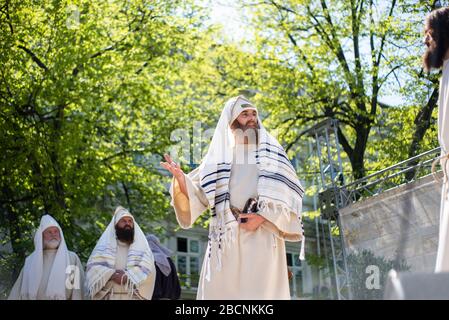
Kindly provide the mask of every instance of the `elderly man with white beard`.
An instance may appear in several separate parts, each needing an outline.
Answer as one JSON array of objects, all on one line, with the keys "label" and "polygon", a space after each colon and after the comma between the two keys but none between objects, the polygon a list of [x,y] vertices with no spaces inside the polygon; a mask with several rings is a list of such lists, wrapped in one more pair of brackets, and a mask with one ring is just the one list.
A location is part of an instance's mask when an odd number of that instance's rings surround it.
[{"label": "elderly man with white beard", "polygon": [[63,235],[62,230],[56,220],[49,215],[45,215],[41,218],[40,225],[35,234],[34,242],[35,248],[34,252],[26,258],[25,263],[18,278],[9,295],[9,300],[83,300],[83,295],[84,273],[82,265],[79,258],[75,253],[68,250]]}]

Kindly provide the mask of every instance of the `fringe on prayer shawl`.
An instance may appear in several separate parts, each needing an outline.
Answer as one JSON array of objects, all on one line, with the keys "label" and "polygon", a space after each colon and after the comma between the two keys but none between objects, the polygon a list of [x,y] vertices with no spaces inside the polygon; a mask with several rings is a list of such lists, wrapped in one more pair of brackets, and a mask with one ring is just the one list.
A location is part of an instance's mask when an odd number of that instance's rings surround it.
[{"label": "fringe on prayer shawl", "polygon": [[[90,288],[88,288],[90,297],[93,301],[94,296],[104,287],[109,280],[108,278],[103,275],[96,281],[94,283]],[[128,297],[130,298],[134,297],[136,284],[132,281],[130,276],[129,273],[126,273],[127,279],[126,283],[121,282],[121,285],[125,287],[125,289],[128,293]],[[114,291],[112,286],[111,290],[110,295],[114,297]]]},{"label": "fringe on prayer shawl", "polygon": [[105,277],[105,274],[103,274],[99,276],[97,280],[93,281],[93,283],[88,289],[88,293],[90,298],[93,300],[94,296],[105,286],[109,279],[110,278]]},{"label": "fringe on prayer shawl", "polygon": [[[125,287],[126,292],[129,299],[130,300],[132,299],[135,293],[135,285],[130,278],[128,274],[127,275],[127,279],[126,283],[123,283],[123,281],[121,281],[120,285]],[[114,296],[113,286],[111,289],[111,297]],[[137,289],[136,292],[138,292]]]},{"label": "fringe on prayer shawl", "polygon": [[[290,221],[291,215],[292,210],[285,205],[281,203],[270,200],[260,199],[258,202],[258,213],[269,212],[270,210],[274,210],[276,214],[282,214],[286,217],[287,221]],[[300,230],[302,236],[301,241],[301,246],[299,256],[299,260],[305,260],[305,238],[304,234],[302,218],[301,214],[298,209],[296,215],[299,220],[300,220],[301,224],[302,230]]]},{"label": "fringe on prayer shawl", "polygon": [[[129,274],[127,273],[126,272],[127,278],[126,284],[123,284],[122,280],[120,285],[125,286],[125,290],[128,292],[128,296],[131,300],[134,295],[135,285],[131,279]],[[122,279],[123,281],[123,278]]]},{"label": "fringe on prayer shawl", "polygon": [[[226,223],[224,218],[219,218],[217,217],[212,219],[209,229],[208,248],[208,253],[206,257],[206,268],[205,279],[210,283],[211,275],[211,269],[212,247],[213,243],[215,243],[217,247],[215,251],[215,255],[217,262],[216,270],[220,271],[222,267],[222,256],[224,249],[229,248],[235,243],[236,237],[236,229],[239,224],[235,221],[231,221]],[[269,212],[273,209],[276,214],[282,214],[286,217],[287,221],[291,221],[291,214],[292,210],[285,205],[271,200],[260,200],[258,203],[258,212]],[[305,240],[301,215],[302,214],[298,213],[296,215],[301,222],[302,230],[300,230],[302,236],[301,241],[301,246],[299,256],[299,260],[305,260]],[[204,296],[204,279],[202,285],[202,293]]]},{"label": "fringe on prayer shawl", "polygon": [[[225,218],[220,216],[220,218],[216,217],[212,218],[209,228],[208,247],[208,253],[206,259],[206,270],[205,279],[209,282],[211,278],[211,269],[212,247],[215,243],[216,247],[215,252],[215,257],[217,262],[216,269],[217,271],[221,271],[222,267],[222,255],[225,250],[231,248],[235,244],[236,240],[236,228],[238,228],[238,224],[236,220],[232,220],[225,222]],[[229,215],[234,219],[229,209]]]},{"label": "fringe on prayer shawl", "polygon": [[[23,294],[21,294],[20,297],[21,300],[37,300],[37,295]],[[66,300],[67,298],[65,295],[63,296],[56,294],[50,297],[46,297],[47,300]]]}]

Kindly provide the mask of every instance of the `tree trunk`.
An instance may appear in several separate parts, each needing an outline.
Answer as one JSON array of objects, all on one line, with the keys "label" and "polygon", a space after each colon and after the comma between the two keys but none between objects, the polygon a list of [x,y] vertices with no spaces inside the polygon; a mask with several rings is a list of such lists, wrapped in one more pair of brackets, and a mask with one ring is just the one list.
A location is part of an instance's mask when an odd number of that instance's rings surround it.
[{"label": "tree trunk", "polygon": [[[419,150],[420,144],[426,132],[429,128],[431,124],[431,120],[433,111],[436,106],[438,98],[439,90],[437,86],[433,92],[426,105],[421,109],[419,111],[414,121],[414,123],[416,126],[408,152],[408,158],[411,158],[417,155]],[[416,173],[416,170],[411,170],[407,172],[405,177],[408,182],[413,179]],[[417,161],[410,164],[411,165],[416,165]]]},{"label": "tree trunk", "polygon": [[356,128],[356,139],[354,147],[351,147],[348,141],[339,128],[338,134],[339,142],[348,156],[351,164],[353,177],[355,181],[356,180],[363,178],[365,175],[364,156],[368,139],[369,133],[371,126],[367,118],[364,123],[360,123]]}]

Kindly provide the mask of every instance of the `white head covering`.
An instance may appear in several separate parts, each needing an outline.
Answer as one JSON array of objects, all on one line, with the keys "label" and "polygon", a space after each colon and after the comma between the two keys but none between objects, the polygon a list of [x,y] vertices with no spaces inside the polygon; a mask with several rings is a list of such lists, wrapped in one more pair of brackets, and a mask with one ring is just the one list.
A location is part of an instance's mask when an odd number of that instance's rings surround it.
[{"label": "white head covering", "polygon": [[61,239],[53,264],[47,285],[46,296],[50,299],[66,300],[66,273],[67,267],[70,263],[68,251],[63,234],[62,230],[56,220],[49,215],[44,215],[41,219],[40,224],[35,234],[34,240],[35,250],[25,261],[22,285],[20,291],[20,299],[24,299],[35,300],[40,286],[43,270],[43,231],[50,227],[57,227],[60,233]]},{"label": "white head covering", "polygon": [[208,151],[200,165],[200,171],[203,171],[207,167],[212,170],[222,163],[231,163],[233,158],[233,148],[236,143],[234,134],[230,127],[231,125],[240,114],[242,112],[246,110],[256,110],[258,122],[260,129],[264,129],[256,108],[243,96],[238,96],[227,101],[224,107],[214,132]]},{"label": "white head covering", "polygon": [[[138,286],[145,281],[149,274],[154,271],[154,260],[153,255],[143,232],[129,211],[120,206],[116,208],[113,218],[110,223],[100,238],[91,254],[87,263],[86,273],[87,288],[92,299],[105,285],[115,271],[115,263],[117,251],[117,242],[115,226],[121,218],[127,216],[132,218],[134,223],[134,240],[128,251],[127,266],[124,271],[128,278],[128,282],[125,286],[132,297],[134,286]],[[147,300],[152,298],[144,296],[146,292],[140,292]]]},{"label": "white head covering", "polygon": [[[244,96],[238,96],[227,101],[224,107],[218,122],[207,153],[199,167],[200,185],[206,194],[213,217],[209,225],[209,241],[217,242],[219,250],[217,254],[217,268],[221,269],[221,255],[220,251],[229,246],[234,241],[238,224],[230,209],[230,203],[229,182],[235,144],[235,136],[230,126],[242,111],[250,109],[258,111]],[[255,156],[259,171],[258,185],[257,189],[258,195],[258,208],[260,213],[273,209],[277,214],[285,214],[288,220],[293,212],[301,222],[302,200],[304,191],[298,179],[296,172],[282,147],[275,138],[266,131],[257,113],[258,125],[258,143],[255,151]],[[209,258],[206,262],[206,280],[210,277],[210,265]],[[304,236],[299,257],[304,260]],[[303,230],[297,231],[303,234]],[[212,252],[206,256],[210,257]],[[212,246],[208,246],[210,251]]]},{"label": "white head covering", "polygon": [[231,116],[229,121],[229,125],[231,125],[243,111],[249,110],[253,110],[257,112],[258,112],[254,105],[250,102],[244,97],[243,96],[239,96],[234,103],[231,108]]},{"label": "white head covering", "polygon": [[134,221],[134,217],[132,216],[128,210],[120,206],[116,208],[115,213],[113,218],[114,224],[114,228],[121,219],[125,217],[129,217],[132,218],[134,225],[137,223]]}]

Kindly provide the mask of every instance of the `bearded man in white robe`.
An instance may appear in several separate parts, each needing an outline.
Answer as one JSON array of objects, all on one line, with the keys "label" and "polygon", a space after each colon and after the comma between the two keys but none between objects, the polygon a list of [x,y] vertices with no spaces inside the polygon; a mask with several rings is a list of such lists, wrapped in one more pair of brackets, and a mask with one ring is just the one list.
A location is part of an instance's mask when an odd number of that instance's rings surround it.
[{"label": "bearded man in white robe", "polygon": [[442,68],[442,76],[440,80],[439,92],[438,131],[438,137],[441,148],[441,157],[439,158],[444,174],[440,210],[440,219],[439,238],[435,272],[449,272],[449,210],[448,179],[449,139],[449,40],[449,7],[444,7],[433,11],[427,16],[425,26],[425,37],[424,41],[427,47],[423,57],[424,68],[428,71]]},{"label": "bearded man in white robe", "polygon": [[26,258],[25,263],[18,278],[9,295],[9,300],[82,300],[84,288],[84,271],[79,258],[74,252],[68,250],[65,241],[62,230],[56,220],[49,215],[45,215],[41,217],[40,225],[35,234],[34,242],[35,248],[34,252]]},{"label": "bearded man in white robe", "polygon": [[90,299],[99,300],[151,300],[154,288],[155,280],[155,268],[153,255],[143,232],[129,211],[119,205],[115,211],[112,220],[100,238],[91,255],[88,261],[86,269],[86,284]]},{"label": "bearded man in white robe", "polygon": [[[301,215],[303,190],[295,171],[281,145],[264,129],[255,106],[242,95],[229,100],[223,109],[207,153],[199,167],[187,174],[167,155],[161,165],[174,176],[170,191],[177,219],[182,228],[190,228],[195,221],[208,207],[212,211],[209,223],[209,239],[200,277],[197,299],[290,299],[285,245],[285,241],[303,241],[300,253],[300,259],[304,258],[304,239]],[[257,207],[248,213],[243,213],[245,205],[249,199],[256,199]]]}]

